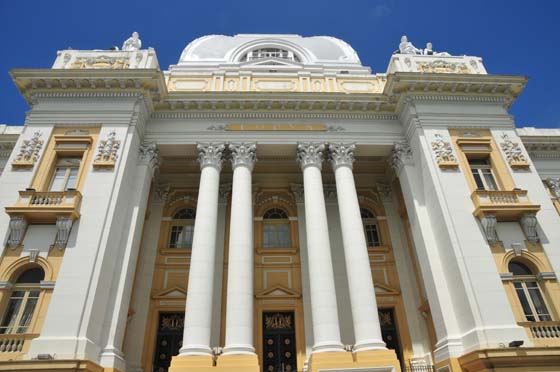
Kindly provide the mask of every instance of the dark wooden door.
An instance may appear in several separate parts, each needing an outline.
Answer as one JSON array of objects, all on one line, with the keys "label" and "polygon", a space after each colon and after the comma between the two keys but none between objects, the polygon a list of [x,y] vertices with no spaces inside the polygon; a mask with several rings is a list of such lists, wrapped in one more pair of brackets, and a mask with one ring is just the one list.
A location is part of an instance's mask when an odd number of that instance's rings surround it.
[{"label": "dark wooden door", "polygon": [[184,322],[184,312],[174,312],[172,313],[160,313],[159,315],[155,354],[154,353],[153,370],[155,372],[167,372],[171,362],[171,357],[178,355],[180,349],[182,345]]},{"label": "dark wooden door", "polygon": [[265,312],[263,315],[263,372],[284,372],[297,371],[296,348],[294,312]]}]

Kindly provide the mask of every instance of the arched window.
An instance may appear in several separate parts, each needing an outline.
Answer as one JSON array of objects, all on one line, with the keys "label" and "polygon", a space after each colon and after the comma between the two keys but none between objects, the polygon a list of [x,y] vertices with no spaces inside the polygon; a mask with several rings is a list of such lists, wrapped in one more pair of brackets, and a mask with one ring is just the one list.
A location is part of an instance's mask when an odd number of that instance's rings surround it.
[{"label": "arched window", "polygon": [[536,276],[528,266],[518,261],[511,261],[508,266],[509,271],[513,274],[513,283],[525,317],[527,321],[551,321],[552,319],[545,302],[538,284]]},{"label": "arched window", "polygon": [[371,210],[364,208],[360,208],[361,216],[365,234],[366,238],[367,246],[370,247],[380,246],[379,230],[377,220],[375,214]]},{"label": "arched window", "polygon": [[0,334],[21,334],[26,333],[33,317],[34,311],[38,301],[40,293],[40,283],[44,278],[45,274],[41,268],[35,267],[27,270],[19,275],[12,289],[10,298],[2,319],[0,327]]},{"label": "arched window", "polygon": [[275,58],[287,60],[295,62],[299,62],[300,61],[298,57],[292,51],[278,48],[261,48],[252,50],[246,54],[241,58],[241,61],[251,61],[260,59]]},{"label": "arched window", "polygon": [[291,246],[290,224],[287,213],[281,209],[277,208],[271,208],[264,213],[263,217],[262,242],[263,248],[290,248]]},{"label": "arched window", "polygon": [[195,217],[195,209],[185,208],[176,212],[173,218],[171,226],[169,242],[169,248],[192,248]]}]

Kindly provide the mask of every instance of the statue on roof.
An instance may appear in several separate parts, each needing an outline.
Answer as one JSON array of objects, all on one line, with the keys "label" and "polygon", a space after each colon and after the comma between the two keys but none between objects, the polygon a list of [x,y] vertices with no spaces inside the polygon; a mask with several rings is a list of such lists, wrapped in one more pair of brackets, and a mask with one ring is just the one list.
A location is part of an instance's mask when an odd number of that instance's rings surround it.
[{"label": "statue on roof", "polygon": [[425,49],[423,49],[422,54],[423,55],[445,56],[451,56],[449,53],[445,52],[436,52],[433,50],[433,46],[431,42],[428,42]]},{"label": "statue on roof", "polygon": [[401,41],[399,45],[399,52],[402,54],[421,54],[421,50],[415,47],[414,46],[411,42],[409,42],[406,35],[401,36]]},{"label": "statue on roof", "polygon": [[136,51],[140,49],[142,44],[141,39],[140,41],[138,32],[133,32],[131,37],[130,37],[123,43],[122,48],[123,51]]},{"label": "statue on roof", "polygon": [[452,56],[446,52],[437,52],[433,50],[433,46],[431,42],[426,43],[426,48],[422,49],[416,48],[408,39],[406,35],[401,36],[401,41],[399,45],[399,50],[393,53],[407,54],[422,55],[445,56]]}]

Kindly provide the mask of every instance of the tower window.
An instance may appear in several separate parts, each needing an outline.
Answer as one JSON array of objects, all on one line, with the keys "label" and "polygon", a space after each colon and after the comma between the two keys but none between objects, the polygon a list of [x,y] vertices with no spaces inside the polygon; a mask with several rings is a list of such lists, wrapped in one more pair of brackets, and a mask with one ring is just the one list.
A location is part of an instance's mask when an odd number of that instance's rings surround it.
[{"label": "tower window", "polygon": [[296,62],[300,61],[298,57],[291,51],[283,49],[277,48],[262,48],[260,49],[256,49],[249,52],[242,57],[241,61],[250,61],[262,59],[272,58],[276,58]]}]

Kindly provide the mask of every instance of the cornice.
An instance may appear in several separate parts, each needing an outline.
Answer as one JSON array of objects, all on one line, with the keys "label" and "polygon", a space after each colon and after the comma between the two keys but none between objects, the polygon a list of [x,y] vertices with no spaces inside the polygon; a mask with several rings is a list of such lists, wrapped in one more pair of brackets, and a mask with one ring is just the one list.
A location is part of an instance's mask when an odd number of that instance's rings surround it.
[{"label": "cornice", "polygon": [[136,95],[143,95],[149,107],[153,107],[167,95],[167,91],[163,74],[159,69],[135,69],[123,70],[101,69],[16,69],[9,72],[16,86],[30,105],[34,104],[37,98],[51,97],[56,98],[97,98],[132,97]]},{"label": "cornice", "polygon": [[384,91],[384,95],[400,97],[398,106],[402,106],[405,96],[419,100],[429,100],[494,103],[502,104],[508,107],[517,98],[524,88],[528,80],[527,76],[506,75],[458,74],[397,72],[388,76]]},{"label": "cornice", "polygon": [[397,115],[390,113],[353,113],[343,112],[339,113],[333,112],[321,112],[313,113],[292,111],[282,112],[256,112],[248,110],[247,112],[232,112],[226,111],[220,112],[188,111],[157,111],[152,113],[152,119],[189,119],[196,120],[219,119],[261,119],[270,120],[275,119],[298,120],[308,119],[321,120],[327,119],[338,120],[398,120]]}]

